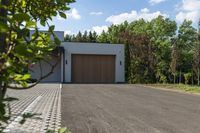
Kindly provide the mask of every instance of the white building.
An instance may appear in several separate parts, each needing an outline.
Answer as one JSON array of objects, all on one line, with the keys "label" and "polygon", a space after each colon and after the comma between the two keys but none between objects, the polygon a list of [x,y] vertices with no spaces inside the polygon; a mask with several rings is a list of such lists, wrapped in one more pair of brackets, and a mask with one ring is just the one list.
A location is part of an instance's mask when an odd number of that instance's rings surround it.
[{"label": "white building", "polygon": [[[124,45],[122,44],[109,44],[91,43],[63,42],[64,38],[64,32],[55,32],[55,33],[62,42],[61,45],[64,49],[60,57],[54,57],[49,61],[53,64],[55,64],[58,60],[58,64],[54,71],[50,76],[43,80],[43,82],[55,82],[78,83],[112,83],[123,82],[125,81],[124,76]],[[39,64],[37,64],[32,67],[31,72],[30,70],[33,79],[36,79],[41,76],[40,73],[40,68]],[[44,75],[49,72],[51,67],[46,62],[42,62],[43,74]]]}]

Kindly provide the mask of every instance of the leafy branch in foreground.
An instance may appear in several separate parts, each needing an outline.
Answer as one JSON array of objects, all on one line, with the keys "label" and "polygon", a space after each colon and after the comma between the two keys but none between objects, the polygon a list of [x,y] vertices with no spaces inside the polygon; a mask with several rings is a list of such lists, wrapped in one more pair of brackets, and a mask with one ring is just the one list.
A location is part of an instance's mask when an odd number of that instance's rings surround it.
[{"label": "leafy branch in foreground", "polygon": [[[56,64],[51,65],[51,69],[49,73],[40,77],[37,82],[29,86],[28,82],[29,82],[31,76],[29,72],[29,68],[27,66],[43,61],[45,59],[50,59],[54,50],[59,47],[60,43],[59,39],[55,36],[54,32],[55,26],[53,25],[49,25],[49,21],[53,20],[53,17],[59,15],[64,18],[66,18],[65,12],[70,9],[69,6],[70,3],[74,2],[74,0],[19,0],[0,0],[0,121],[6,122],[8,119],[8,117],[4,115],[6,114],[5,96],[8,88],[15,89],[27,89],[32,87],[51,74],[56,66]],[[48,31],[45,33],[39,32],[38,24],[45,27],[48,27]],[[30,36],[30,29],[35,32]],[[52,41],[51,36],[53,39]],[[59,50],[58,55],[59,57]]]}]

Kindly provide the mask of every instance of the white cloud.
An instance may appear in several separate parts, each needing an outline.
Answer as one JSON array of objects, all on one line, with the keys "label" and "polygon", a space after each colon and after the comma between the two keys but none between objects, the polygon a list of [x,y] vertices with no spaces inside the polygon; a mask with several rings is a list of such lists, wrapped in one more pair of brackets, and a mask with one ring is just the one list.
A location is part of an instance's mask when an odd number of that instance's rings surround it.
[{"label": "white cloud", "polygon": [[[70,18],[78,20],[81,19],[81,16],[76,8],[71,8],[73,9],[69,12],[64,13],[66,14],[67,18]],[[66,19],[61,18],[58,14],[57,19],[60,20],[64,20]]]},{"label": "white cloud", "polygon": [[181,12],[183,11],[179,12],[176,16],[176,20],[181,23],[182,22],[186,19],[187,20],[191,20],[195,23],[199,21],[198,20],[200,16],[199,12],[200,14],[200,12],[196,11],[186,12]]},{"label": "white cloud", "polygon": [[189,11],[200,10],[200,0],[183,0],[182,3],[182,9],[186,11]]},{"label": "white cloud", "polygon": [[166,14],[161,13],[160,11],[154,12],[150,12],[149,9],[145,8],[143,9],[142,10],[138,12],[134,10],[129,13],[124,13],[117,15],[113,15],[107,18],[106,21],[107,22],[109,22],[113,24],[119,24],[124,22],[125,21],[131,22],[135,20],[141,19],[142,18],[147,21],[150,21],[155,18],[159,16],[160,15],[165,16],[163,17],[168,17],[168,15]]},{"label": "white cloud", "polygon": [[64,31],[64,35],[71,35],[73,33],[69,30],[65,30],[67,31]]},{"label": "white cloud", "polygon": [[106,33],[108,30],[108,26],[104,26],[106,25],[102,26],[96,26],[92,27],[92,31],[95,31],[99,36],[103,31],[103,29]]},{"label": "white cloud", "polygon": [[149,3],[152,5],[158,4],[167,0],[149,0]]},{"label": "white cloud", "polygon": [[76,8],[73,8],[70,13],[67,13],[66,15],[71,18],[78,20],[81,19],[81,16]]},{"label": "white cloud", "polygon": [[90,12],[90,15],[97,15],[95,16],[101,15],[104,13],[102,12]]},{"label": "white cloud", "polygon": [[145,8],[140,10],[142,11],[140,12],[145,13],[149,13],[149,9],[147,8]]},{"label": "white cloud", "polygon": [[182,2],[178,7],[179,12],[178,12],[176,16],[176,20],[181,23],[182,21],[183,23],[184,19],[191,20],[195,23],[197,23],[199,18],[200,18],[200,0],[182,0]]}]

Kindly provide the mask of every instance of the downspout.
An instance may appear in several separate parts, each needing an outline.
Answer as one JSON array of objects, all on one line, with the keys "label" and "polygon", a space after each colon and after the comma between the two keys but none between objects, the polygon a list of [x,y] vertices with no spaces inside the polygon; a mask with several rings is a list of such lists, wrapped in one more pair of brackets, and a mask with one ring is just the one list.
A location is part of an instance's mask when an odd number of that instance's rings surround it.
[{"label": "downspout", "polygon": [[66,65],[65,58],[65,49],[63,47],[63,81],[61,82],[65,83],[65,63]]},{"label": "downspout", "polygon": [[61,80],[60,82],[63,83],[65,82],[65,51],[64,47],[60,46],[59,48],[60,56],[60,61],[61,67],[60,68],[61,72],[60,70],[61,74],[60,72]]}]

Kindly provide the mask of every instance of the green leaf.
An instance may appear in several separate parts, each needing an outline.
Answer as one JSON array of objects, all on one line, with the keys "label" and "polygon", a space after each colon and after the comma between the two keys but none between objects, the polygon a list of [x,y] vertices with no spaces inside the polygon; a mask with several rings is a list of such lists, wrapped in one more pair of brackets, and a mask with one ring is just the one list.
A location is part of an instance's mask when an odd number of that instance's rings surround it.
[{"label": "green leaf", "polygon": [[[16,74],[14,80],[17,81],[25,81],[29,79],[30,78],[30,74],[26,74],[22,75],[20,74]],[[22,82],[24,83],[21,84],[26,86],[26,83]]]},{"label": "green leaf", "polygon": [[0,32],[7,32],[9,29],[7,25],[8,24],[1,23],[0,21]]},{"label": "green leaf", "polygon": [[26,47],[24,44],[20,44],[16,46],[16,53],[21,55],[25,55],[26,53],[27,48]]},{"label": "green leaf", "polygon": [[57,11],[53,11],[52,14],[53,16],[57,16]]},{"label": "green leaf", "polygon": [[46,22],[45,19],[42,19],[41,18],[40,23],[42,26],[46,26]]},{"label": "green leaf", "polygon": [[21,87],[27,87],[28,85],[28,83],[24,81],[25,82],[21,82],[19,83],[23,86]]},{"label": "green leaf", "polygon": [[28,14],[24,13],[17,13],[19,14],[14,14],[13,17],[14,20],[19,21],[29,21],[30,20],[30,16]]},{"label": "green leaf", "polygon": [[65,128],[60,128],[59,131],[59,133],[66,133],[67,131],[67,129]]},{"label": "green leaf", "polygon": [[23,76],[21,79],[22,80],[26,80],[30,78],[30,74],[28,73],[24,75]]},{"label": "green leaf", "polygon": [[14,80],[16,81],[20,81],[22,77],[22,75],[20,74],[16,74]]},{"label": "green leaf", "polygon": [[54,25],[53,25],[49,27],[49,31],[52,32],[54,31],[55,27]]},{"label": "green leaf", "polygon": [[27,53],[28,52],[32,54],[33,52],[33,50],[31,49],[27,49]]},{"label": "green leaf", "polygon": [[72,133],[69,131],[68,130],[65,126],[65,128],[60,128],[58,132],[59,133]]},{"label": "green leaf", "polygon": [[61,44],[60,40],[56,37],[54,37],[54,40],[55,44],[60,45]]},{"label": "green leaf", "polygon": [[32,21],[27,21],[26,23],[26,27],[29,28],[35,28],[36,26],[36,22]]},{"label": "green leaf", "polygon": [[53,48],[48,48],[48,51],[53,51],[55,49]]},{"label": "green leaf", "polygon": [[61,17],[66,19],[67,17],[65,13],[63,12],[59,12],[60,17]]}]

